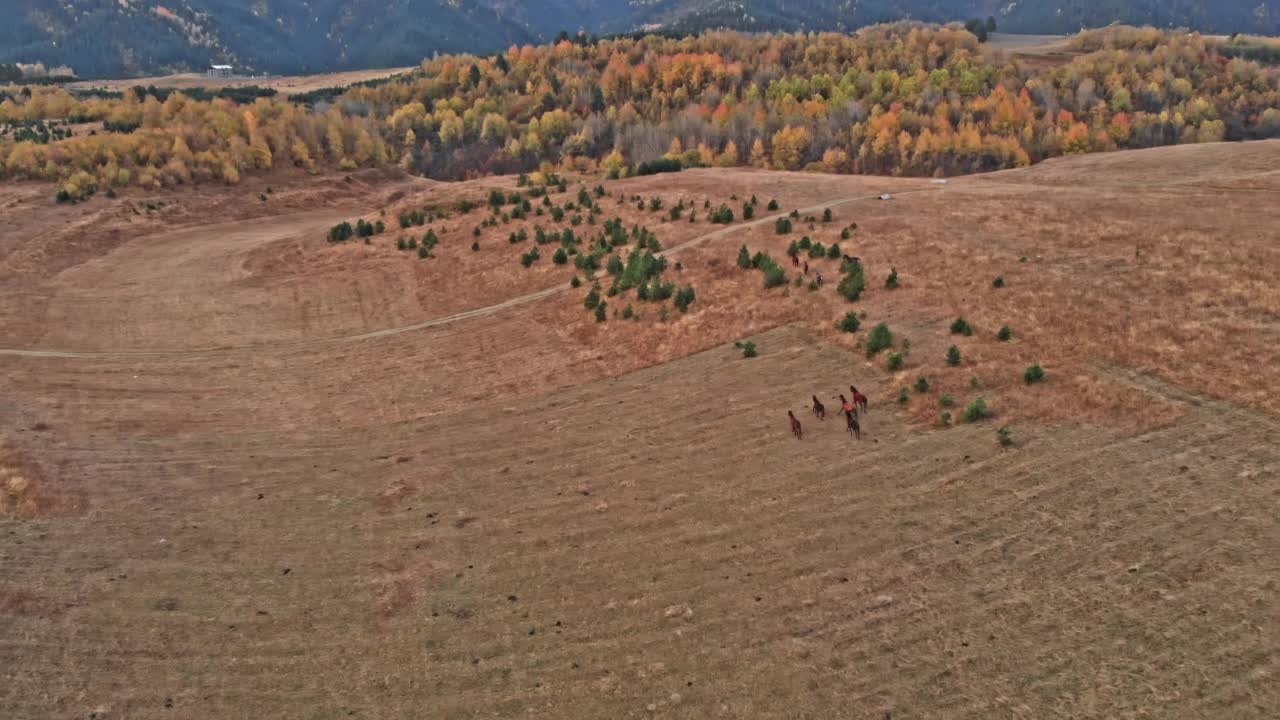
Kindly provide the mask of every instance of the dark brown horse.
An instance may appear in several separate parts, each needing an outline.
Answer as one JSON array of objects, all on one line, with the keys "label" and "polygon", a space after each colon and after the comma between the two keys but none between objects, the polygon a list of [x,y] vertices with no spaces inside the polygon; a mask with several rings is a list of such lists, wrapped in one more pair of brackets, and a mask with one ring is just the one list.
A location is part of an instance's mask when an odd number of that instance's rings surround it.
[{"label": "dark brown horse", "polygon": [[816,395],[812,397],[813,401],[813,414],[820,420],[825,419],[825,407],[818,399]]},{"label": "dark brown horse", "polygon": [[797,439],[802,439],[802,429],[800,421],[795,417],[792,411],[788,411],[788,414],[790,422],[791,431]]},{"label": "dark brown horse", "polygon": [[860,440],[860,426],[856,417],[853,413],[846,413],[847,423],[847,430],[850,434],[854,435],[856,439]]}]

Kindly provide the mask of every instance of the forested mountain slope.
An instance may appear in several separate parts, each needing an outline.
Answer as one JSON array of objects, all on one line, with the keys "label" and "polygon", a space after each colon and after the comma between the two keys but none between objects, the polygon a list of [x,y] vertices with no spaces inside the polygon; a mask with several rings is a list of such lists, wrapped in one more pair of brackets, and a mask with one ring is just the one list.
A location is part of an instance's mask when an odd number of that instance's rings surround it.
[{"label": "forested mountain slope", "polygon": [[1236,32],[1280,34],[1280,4],[1272,0],[817,0],[649,0],[633,3],[637,11],[632,24],[651,24],[690,30],[720,27],[748,30],[847,30],[874,23],[904,19],[944,21],[976,17],[994,17],[1001,29],[1012,32],[1069,34],[1088,27],[1099,27],[1114,23],[1163,27],[1183,27],[1208,33],[1229,34]]},{"label": "forested mountain slope", "polygon": [[1061,34],[1114,22],[1162,27],[1186,27],[1208,33],[1280,34],[1280,7],[1275,0],[931,0],[85,0],[83,0],[9,0],[15,11],[10,22],[0,25],[0,63],[20,62],[70,66],[84,77],[143,75],[202,68],[212,62],[227,62],[246,72],[297,73],[412,64],[437,52],[490,53],[514,45],[550,40],[561,30],[612,33],[661,28],[681,32],[720,28],[756,31],[851,30],[874,23],[904,19],[938,22],[993,15],[1003,31]]},{"label": "forested mountain slope", "polygon": [[[900,23],[863,28],[852,35],[834,33],[748,34],[719,31],[681,39],[655,36],[524,46],[490,56],[448,55],[425,62],[414,72],[342,92],[280,98],[195,98],[151,88],[117,94],[71,93],[61,88],[0,87],[0,177],[64,180],[68,199],[123,184],[154,188],[192,182],[238,182],[243,174],[284,164],[315,170],[334,165],[346,169],[397,164],[407,171],[436,178],[558,170],[620,174],[709,165],[901,175],[949,175],[1018,167],[1061,155],[1190,143],[1280,137],[1280,69],[1223,53],[1226,43],[1200,35],[1123,27],[1081,33],[1067,42],[1080,53],[1064,64],[1028,65],[984,49],[973,34],[959,28]],[[62,138],[27,126],[38,119],[74,123],[104,121],[99,135]]]}]

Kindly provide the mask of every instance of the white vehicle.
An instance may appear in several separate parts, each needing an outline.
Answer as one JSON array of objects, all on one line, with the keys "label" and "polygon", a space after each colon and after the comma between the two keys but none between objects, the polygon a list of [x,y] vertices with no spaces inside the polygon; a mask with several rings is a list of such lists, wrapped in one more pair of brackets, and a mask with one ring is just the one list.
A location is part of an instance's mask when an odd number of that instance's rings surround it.
[{"label": "white vehicle", "polygon": [[879,199],[884,200],[890,200],[892,196],[888,193],[884,193],[879,196]]}]

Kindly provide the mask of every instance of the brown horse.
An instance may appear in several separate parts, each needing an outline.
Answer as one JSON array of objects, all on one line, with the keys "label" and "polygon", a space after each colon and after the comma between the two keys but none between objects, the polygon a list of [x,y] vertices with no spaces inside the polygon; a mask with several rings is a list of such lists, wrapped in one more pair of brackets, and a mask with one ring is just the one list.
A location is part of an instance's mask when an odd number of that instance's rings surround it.
[{"label": "brown horse", "polygon": [[860,408],[863,414],[867,414],[868,402],[868,397],[857,391],[855,387],[851,385],[850,388],[854,404]]},{"label": "brown horse", "polygon": [[820,420],[825,419],[825,407],[818,399],[816,395],[812,397],[813,401],[813,414]]},{"label": "brown horse", "polygon": [[853,413],[846,413],[847,421],[847,430],[850,434],[854,435],[856,439],[860,440],[860,426],[856,417]]},{"label": "brown horse", "polygon": [[839,397],[841,404],[841,411],[847,415],[850,415],[856,417],[858,411],[855,403],[845,399],[842,393]]},{"label": "brown horse", "polygon": [[791,431],[797,439],[802,439],[802,429],[800,421],[795,417],[792,411],[788,411],[788,414],[790,422]]}]

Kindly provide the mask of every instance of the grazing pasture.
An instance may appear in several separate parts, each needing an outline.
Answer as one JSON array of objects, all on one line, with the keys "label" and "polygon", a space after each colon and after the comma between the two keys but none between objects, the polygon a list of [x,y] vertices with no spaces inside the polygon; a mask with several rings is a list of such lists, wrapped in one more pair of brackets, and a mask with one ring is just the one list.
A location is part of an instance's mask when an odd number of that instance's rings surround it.
[{"label": "grazing pasture", "polygon": [[[712,169],[612,180],[573,176],[541,195],[513,176],[440,184],[385,171],[314,177],[279,172],[236,187],[124,192],[57,207],[44,186],[11,182],[0,193],[13,232],[0,240],[0,612],[0,703],[9,718],[398,717],[1054,717],[1269,718],[1279,702],[1275,611],[1280,439],[1276,220],[1280,142],[1188,146],[1074,158],[938,184],[926,180]],[[840,396],[856,409],[859,435],[850,436]]]}]

